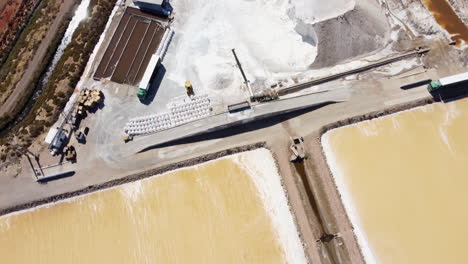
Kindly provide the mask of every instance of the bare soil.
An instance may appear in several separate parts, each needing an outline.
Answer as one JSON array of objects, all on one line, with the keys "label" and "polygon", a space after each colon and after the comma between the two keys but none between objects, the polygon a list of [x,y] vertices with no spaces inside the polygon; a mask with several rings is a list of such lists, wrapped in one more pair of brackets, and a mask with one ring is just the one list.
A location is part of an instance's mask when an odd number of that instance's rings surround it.
[{"label": "bare soil", "polygon": [[20,6],[23,1],[22,0],[19,0],[15,1],[5,1],[0,3],[0,37],[1,37],[8,27],[8,25],[13,18],[18,12]]}]

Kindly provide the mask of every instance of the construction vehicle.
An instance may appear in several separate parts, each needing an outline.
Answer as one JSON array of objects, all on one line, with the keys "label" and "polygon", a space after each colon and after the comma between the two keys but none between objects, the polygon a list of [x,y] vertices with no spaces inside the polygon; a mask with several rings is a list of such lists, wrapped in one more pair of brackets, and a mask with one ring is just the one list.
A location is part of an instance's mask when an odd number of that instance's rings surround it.
[{"label": "construction vehicle", "polygon": [[306,157],[303,144],[304,140],[303,137],[297,137],[292,139],[292,143],[290,147],[290,149],[292,153],[290,157],[290,161],[293,162],[298,162],[304,160]]},{"label": "construction vehicle", "polygon": [[463,73],[447,77],[441,79],[430,83],[427,88],[430,94],[435,97],[445,98],[456,97],[465,94],[468,90],[468,72]]},{"label": "construction vehicle", "polygon": [[125,135],[123,138],[124,142],[126,143],[133,140],[133,136],[129,135]]},{"label": "construction vehicle", "polygon": [[75,137],[78,142],[81,143],[85,143],[85,138],[86,138],[84,133],[81,131],[76,131],[75,133]]},{"label": "construction vehicle", "polygon": [[272,89],[267,89],[262,92],[254,95],[254,96],[251,97],[251,101],[254,102],[265,102],[275,100],[279,98],[278,92],[276,90]]},{"label": "construction vehicle", "polygon": [[85,143],[87,134],[88,134],[89,130],[89,128],[87,127],[83,128],[85,129],[77,130],[75,132],[75,136],[76,140],[80,143]]},{"label": "construction vehicle", "polygon": [[186,81],[185,84],[186,92],[189,97],[190,97],[194,96],[194,92],[193,87],[190,81]]},{"label": "construction vehicle", "polygon": [[65,156],[65,160],[72,162],[75,162],[76,160],[76,151],[74,147],[74,146],[71,145],[66,148],[64,152]]}]

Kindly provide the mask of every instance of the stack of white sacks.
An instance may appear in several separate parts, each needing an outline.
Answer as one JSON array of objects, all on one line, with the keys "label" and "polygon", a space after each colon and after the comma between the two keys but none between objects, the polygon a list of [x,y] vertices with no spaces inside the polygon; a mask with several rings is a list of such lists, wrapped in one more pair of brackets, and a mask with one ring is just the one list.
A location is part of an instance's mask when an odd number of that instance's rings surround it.
[{"label": "stack of white sacks", "polygon": [[131,136],[149,134],[181,125],[206,117],[210,115],[211,109],[210,101],[208,95],[205,94],[193,96],[189,102],[170,107],[170,112],[166,113],[152,115],[144,117],[133,118],[127,123],[124,129],[127,134]]}]

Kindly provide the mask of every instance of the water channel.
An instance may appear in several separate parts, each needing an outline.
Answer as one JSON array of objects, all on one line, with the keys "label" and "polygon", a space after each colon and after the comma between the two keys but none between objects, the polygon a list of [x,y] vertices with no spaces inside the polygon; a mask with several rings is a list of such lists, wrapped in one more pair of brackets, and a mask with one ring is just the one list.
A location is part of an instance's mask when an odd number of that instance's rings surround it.
[{"label": "water channel", "polygon": [[74,33],[77,28],[82,21],[87,18],[88,14],[88,8],[91,0],[82,0],[82,1],[75,11],[74,15],[67,28],[59,46],[55,52],[52,60],[47,70],[40,79],[39,83],[33,93],[27,101],[24,107],[21,111],[9,125],[0,131],[0,136],[6,135],[25,118],[26,118],[33,108],[36,101],[42,93],[51,75],[55,69],[64,51],[71,41]]},{"label": "water channel", "polygon": [[463,45],[468,45],[468,27],[455,12],[450,4],[445,0],[423,0],[423,2],[432,13],[434,16],[438,24],[442,26],[451,36],[453,41],[455,41],[457,46],[460,47]]}]

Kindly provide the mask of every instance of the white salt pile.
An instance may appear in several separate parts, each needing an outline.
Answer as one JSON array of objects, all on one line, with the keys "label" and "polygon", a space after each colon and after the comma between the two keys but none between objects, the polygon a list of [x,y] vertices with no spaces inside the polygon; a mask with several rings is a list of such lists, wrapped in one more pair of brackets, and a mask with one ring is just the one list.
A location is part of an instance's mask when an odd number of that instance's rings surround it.
[{"label": "white salt pile", "polygon": [[168,78],[178,83],[189,80],[198,88],[213,90],[218,90],[224,97],[239,96],[239,88],[243,81],[230,49],[235,48],[248,77],[252,83],[256,81],[263,82],[276,79],[282,76],[288,76],[292,73],[306,70],[314,61],[317,54],[316,44],[305,41],[308,36],[301,35],[296,30],[297,23],[308,24],[341,15],[354,7],[354,0],[333,0],[326,3],[316,0],[248,0],[174,0],[170,2],[174,8],[176,18],[174,23],[175,37],[170,49],[166,62],[169,68],[168,73]]},{"label": "white salt pile", "polygon": [[305,24],[311,24],[323,21],[340,16],[355,8],[355,0],[329,0],[325,1],[321,0],[291,0],[294,9],[295,15],[298,19],[302,20]]}]

